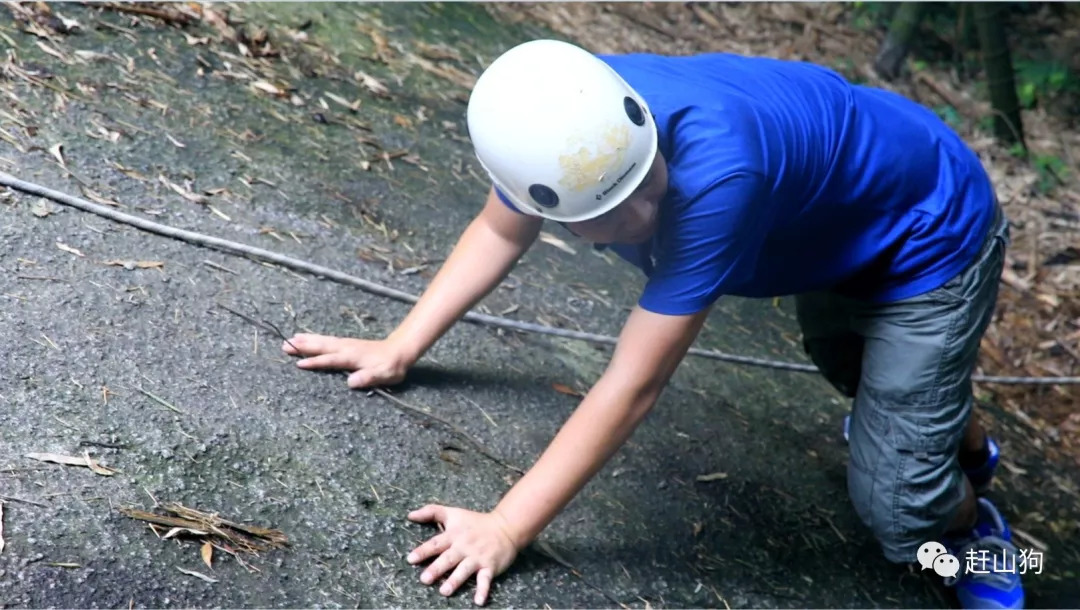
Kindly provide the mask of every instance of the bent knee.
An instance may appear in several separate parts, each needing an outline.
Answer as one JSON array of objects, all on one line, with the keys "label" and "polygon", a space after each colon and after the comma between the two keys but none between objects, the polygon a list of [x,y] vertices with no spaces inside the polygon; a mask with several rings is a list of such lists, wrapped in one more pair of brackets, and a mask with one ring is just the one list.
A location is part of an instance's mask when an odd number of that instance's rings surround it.
[{"label": "bent knee", "polygon": [[886,558],[894,562],[911,562],[916,560],[918,548],[927,541],[939,541],[952,522],[964,499],[966,489],[962,472],[957,461],[954,436],[958,433],[916,434],[914,429],[903,432],[904,425],[893,416],[863,413],[852,420],[851,453],[848,471],[848,483],[850,498],[860,519],[872,532],[881,545]]}]

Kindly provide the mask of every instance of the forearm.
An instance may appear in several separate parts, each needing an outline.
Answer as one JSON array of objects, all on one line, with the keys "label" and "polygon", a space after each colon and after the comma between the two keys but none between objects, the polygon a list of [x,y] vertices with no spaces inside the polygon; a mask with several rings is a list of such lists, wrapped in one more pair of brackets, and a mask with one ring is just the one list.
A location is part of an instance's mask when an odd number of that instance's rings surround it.
[{"label": "forearm", "polygon": [[610,374],[601,378],[568,420],[536,463],[496,506],[495,511],[505,519],[511,536],[520,548],[530,543],[602,467],[629,437],[654,404],[659,394],[659,386],[625,383]]},{"label": "forearm", "polygon": [[412,310],[388,339],[397,344],[410,364],[418,359],[459,319],[502,281],[525,250],[529,247],[531,240],[523,239],[516,241],[499,236],[482,218],[477,218],[467,228],[446,261]]}]

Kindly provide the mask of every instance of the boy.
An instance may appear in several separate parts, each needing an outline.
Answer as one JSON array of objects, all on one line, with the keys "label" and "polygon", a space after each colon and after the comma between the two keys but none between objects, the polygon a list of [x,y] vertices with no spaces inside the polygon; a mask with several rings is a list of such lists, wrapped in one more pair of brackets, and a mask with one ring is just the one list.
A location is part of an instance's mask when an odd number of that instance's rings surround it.
[{"label": "boy", "polygon": [[[511,49],[486,68],[470,96],[467,119],[476,155],[494,183],[486,202],[408,317],[382,342],[302,334],[290,339],[304,357],[299,367],[348,369],[350,388],[399,383],[408,369],[460,316],[496,287],[535,239],[545,218],[639,266],[648,278],[643,294],[627,320],[608,368],[530,470],[488,514],[430,504],[408,515],[417,522],[438,521],[446,529],[408,554],[410,564],[435,559],[420,575],[425,585],[448,575],[440,590],[446,596],[476,575],[475,603],[485,604],[491,582],[533,540],[625,441],[654,404],[719,296],[768,297],[794,294],[806,351],[834,386],[852,399],[848,485],[852,504],[891,562],[914,562],[923,543],[940,540],[956,558],[1016,554],[1008,527],[992,503],[976,494],[989,486],[998,450],[972,417],[971,379],[980,339],[992,315],[1009,232],[987,175],[963,141],[928,110],[891,92],[850,84],[831,70],[805,63],[717,54],[673,58],[644,54],[596,56],[568,43],[539,39]],[[948,578],[964,607],[1022,608],[1023,594],[1018,576],[987,569]]]}]

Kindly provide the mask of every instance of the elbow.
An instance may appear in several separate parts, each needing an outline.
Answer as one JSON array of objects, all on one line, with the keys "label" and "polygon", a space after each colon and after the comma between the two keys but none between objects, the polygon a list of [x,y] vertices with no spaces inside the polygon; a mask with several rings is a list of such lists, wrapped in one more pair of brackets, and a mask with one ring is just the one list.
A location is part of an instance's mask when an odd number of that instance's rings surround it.
[{"label": "elbow", "polygon": [[613,403],[623,405],[627,411],[626,416],[629,421],[637,422],[644,418],[655,405],[666,386],[666,379],[657,379],[639,375],[626,375],[616,368],[608,370],[598,385],[605,386],[618,397]]}]

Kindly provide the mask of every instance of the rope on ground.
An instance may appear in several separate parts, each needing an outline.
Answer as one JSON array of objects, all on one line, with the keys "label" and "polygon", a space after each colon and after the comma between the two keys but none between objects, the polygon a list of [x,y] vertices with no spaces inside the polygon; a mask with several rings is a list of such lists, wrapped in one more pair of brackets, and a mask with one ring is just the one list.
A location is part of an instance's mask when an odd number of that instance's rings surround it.
[{"label": "rope on ground", "polygon": [[[128,214],[33,183],[22,180],[0,171],[0,184],[26,193],[44,198],[153,233],[197,245],[280,265],[295,270],[327,278],[336,282],[357,287],[369,293],[415,305],[419,298],[414,295],[332,269],[256,247],[166,225]],[[470,311],[463,316],[463,320],[486,326],[610,345],[618,343],[616,337],[558,328],[539,324],[519,321]],[[687,354],[703,358],[779,370],[813,373],[820,371],[816,366],[726,353],[714,350],[691,348]],[[1009,385],[1045,385],[1080,384],[1080,377],[1038,377],[973,375],[972,380],[976,382]]]}]

